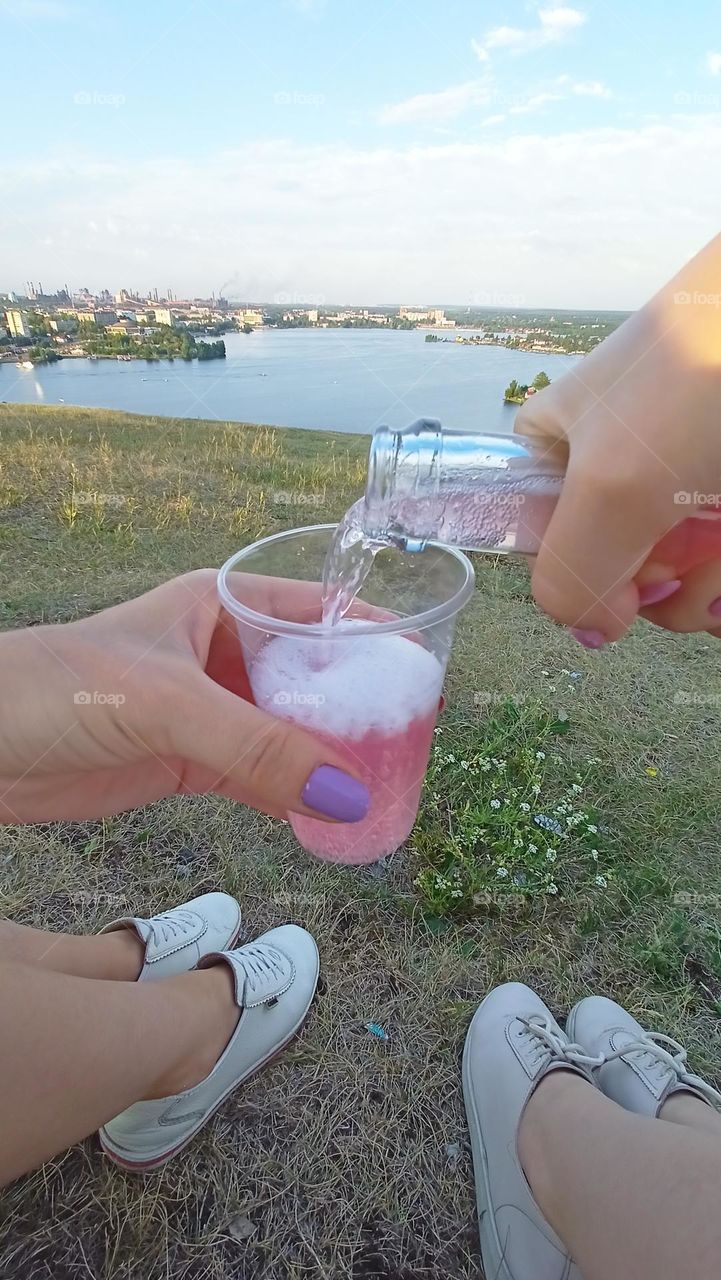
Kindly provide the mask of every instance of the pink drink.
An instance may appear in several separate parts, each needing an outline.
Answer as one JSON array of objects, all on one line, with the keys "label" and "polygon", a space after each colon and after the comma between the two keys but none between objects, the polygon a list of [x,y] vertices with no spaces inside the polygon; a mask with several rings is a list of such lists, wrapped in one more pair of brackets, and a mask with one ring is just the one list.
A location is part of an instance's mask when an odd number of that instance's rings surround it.
[{"label": "pink drink", "polygon": [[431,651],[402,635],[353,634],[353,622],[339,623],[332,634],[343,637],[328,641],[276,636],[266,643],[250,669],[250,680],[257,705],[273,714],[296,721],[343,755],[371,792],[371,805],[367,817],[357,824],[329,823],[289,814],[293,829],[304,848],[321,858],[352,864],[370,863],[395,851],[408,836],[414,823],[429,754],[443,679],[443,666]]}]

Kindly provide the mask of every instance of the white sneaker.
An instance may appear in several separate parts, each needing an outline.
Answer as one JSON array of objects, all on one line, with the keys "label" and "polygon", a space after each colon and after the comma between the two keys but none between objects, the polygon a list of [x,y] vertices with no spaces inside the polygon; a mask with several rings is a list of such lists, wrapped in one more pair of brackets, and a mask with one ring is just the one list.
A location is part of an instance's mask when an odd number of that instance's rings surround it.
[{"label": "white sneaker", "polygon": [[579,1046],[571,1043],[538,995],[522,983],[510,983],[494,988],[477,1010],[467,1034],[463,1059],[463,1091],[471,1141],[477,1196],[479,1230],[484,1273],[491,1280],[580,1280],[580,1275],[565,1247],[545,1219],[532,1194],[517,1152],[518,1129],[527,1101],[545,1075],[560,1068],[577,1072],[593,1086],[589,1068],[600,1060],[589,1058]]},{"label": "white sneaker", "polygon": [[233,897],[225,893],[215,892],[202,895],[184,904],[150,918],[123,917],[110,923],[101,930],[102,935],[122,928],[133,929],[145,946],[145,960],[137,981],[146,981],[170,977],[194,969],[205,955],[232,949],[237,941],[241,922],[240,906]]},{"label": "white sneaker", "polygon": [[662,1033],[649,1033],[618,1003],[605,997],[593,996],[580,1000],[570,1013],[567,1024],[569,1034],[580,1043],[589,1054],[602,1056],[602,1064],[595,1073],[599,1086],[605,1095],[626,1109],[642,1115],[657,1117],[662,1106],[671,1094],[682,1092],[690,1093],[721,1111],[721,1095],[705,1081],[687,1070],[687,1054],[682,1045]]},{"label": "white sneaker", "polygon": [[184,1148],[234,1089],[254,1075],[287,1045],[304,1022],[316,989],[319,970],[318,951],[313,936],[295,925],[285,925],[267,932],[255,941],[236,950],[204,958],[201,969],[223,960],[234,973],[236,1003],[242,1011],[235,1031],[211,1073],[197,1085],[177,1095],[134,1104],[99,1130],[101,1147],[112,1160],[127,1169],[144,1171],[160,1166]]}]

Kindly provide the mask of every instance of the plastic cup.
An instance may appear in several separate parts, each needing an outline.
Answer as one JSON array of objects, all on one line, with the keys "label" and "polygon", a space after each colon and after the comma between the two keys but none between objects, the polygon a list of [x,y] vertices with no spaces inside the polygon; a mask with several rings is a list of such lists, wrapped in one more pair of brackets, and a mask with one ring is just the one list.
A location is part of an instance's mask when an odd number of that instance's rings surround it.
[{"label": "plastic cup", "polygon": [[[275,716],[296,722],[347,759],[351,771],[367,785],[371,799],[368,815],[358,823],[330,823],[289,812],[289,820],[300,845],[322,860],[366,865],[394,852],[410,834],[417,812],[458,612],[473,592],[474,574],[470,560],[459,550],[430,542],[421,552],[381,551],[345,622],[331,629],[321,623],[321,587],[325,557],[336,526],[318,525],[273,535],[238,551],[220,570],[217,586],[223,607],[234,618],[255,703]],[[258,575],[278,580],[271,594],[241,575]],[[259,613],[250,605],[255,596],[271,612]]]}]

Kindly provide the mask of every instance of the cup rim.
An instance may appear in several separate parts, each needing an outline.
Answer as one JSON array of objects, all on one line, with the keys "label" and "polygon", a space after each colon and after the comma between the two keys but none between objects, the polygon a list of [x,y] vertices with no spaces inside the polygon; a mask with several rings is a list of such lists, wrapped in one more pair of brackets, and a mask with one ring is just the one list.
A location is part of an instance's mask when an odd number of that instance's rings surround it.
[{"label": "cup rim", "polygon": [[[222,606],[234,617],[252,627],[279,635],[319,636],[328,642],[348,638],[348,633],[337,628],[324,627],[322,623],[302,623],[273,617],[256,611],[241,603],[229,590],[227,580],[230,573],[238,568],[238,562],[258,548],[304,534],[335,530],[338,523],[328,523],[301,527],[269,535],[252,543],[229,557],[218,572],[217,589]],[[370,634],[401,634],[411,631],[419,631],[457,614],[467,602],[474,589],[475,575],[473,567],[467,556],[457,548],[429,540],[425,545],[440,551],[456,561],[463,570],[464,576],[462,583],[449,599],[413,616],[383,623],[354,621],[353,635]]]}]

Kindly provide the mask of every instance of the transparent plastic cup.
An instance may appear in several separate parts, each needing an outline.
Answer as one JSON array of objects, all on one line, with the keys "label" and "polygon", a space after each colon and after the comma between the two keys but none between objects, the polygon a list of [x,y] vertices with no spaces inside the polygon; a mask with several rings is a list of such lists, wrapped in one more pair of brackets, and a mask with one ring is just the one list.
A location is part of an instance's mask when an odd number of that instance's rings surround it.
[{"label": "transparent plastic cup", "polygon": [[[358,823],[329,823],[292,813],[287,816],[302,847],[322,859],[353,864],[371,863],[394,852],[409,835],[416,817],[457,616],[474,589],[474,572],[469,559],[459,550],[430,543],[421,552],[383,551],[376,556],[372,571],[344,621],[332,629],[321,623],[322,578],[325,559],[336,525],[320,525],[272,535],[238,552],[219,570],[218,589],[222,604],[235,621],[253,697],[258,706],[276,716],[296,722],[347,759],[351,771],[367,785],[371,799],[368,815]],[[276,579],[271,616],[252,609],[253,581],[240,575],[258,575]]]}]

